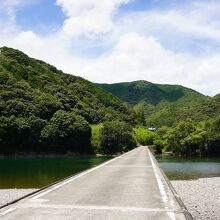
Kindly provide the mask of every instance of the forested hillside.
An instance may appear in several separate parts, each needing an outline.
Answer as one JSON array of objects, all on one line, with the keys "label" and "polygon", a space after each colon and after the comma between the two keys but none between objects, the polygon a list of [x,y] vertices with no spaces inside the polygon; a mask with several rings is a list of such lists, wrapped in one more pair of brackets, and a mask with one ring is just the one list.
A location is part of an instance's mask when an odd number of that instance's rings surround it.
[{"label": "forested hillside", "polygon": [[[176,85],[163,85],[155,84],[144,81],[135,81],[137,82],[110,84],[99,84],[99,86],[111,92],[132,106],[136,112],[136,114],[139,124],[143,126],[142,128],[136,128],[135,131],[138,142],[147,145],[153,145],[157,153],[160,153],[164,151],[169,151],[175,154],[188,155],[220,155],[220,94],[213,97],[205,96],[191,89]],[[154,127],[157,129],[154,133],[148,131],[147,127]]]},{"label": "forested hillside", "polygon": [[191,89],[183,87],[184,86],[174,85],[168,85],[156,84],[142,80],[138,81],[121,83],[109,84],[97,84],[97,85],[110,92],[121,99],[130,104],[134,106],[140,103],[144,102],[148,104],[157,105],[161,103],[162,102],[170,102],[170,103],[178,101],[178,100],[191,97],[191,99],[195,99],[199,97],[203,97],[203,95]]},{"label": "forested hillside", "polygon": [[143,115],[145,119],[145,125],[152,127],[160,127],[164,125],[171,126],[175,123],[183,120],[190,119],[197,121],[202,121],[219,114],[220,112],[218,108],[220,107],[219,100],[205,96],[191,89],[182,86],[176,85],[165,85],[155,84],[145,81],[136,81],[128,83],[104,84],[97,84],[102,88],[103,88],[125,101],[133,107],[139,115]]},{"label": "forested hillside", "polygon": [[[171,151],[177,154],[220,154],[220,105],[220,94],[212,98],[203,95],[191,89],[175,85],[161,85],[143,81],[138,81],[129,83],[107,84],[94,84],[82,78],[67,74],[42,61],[31,58],[19,51],[4,46],[0,51],[0,155],[10,155],[26,153],[59,153],[89,154],[93,153],[110,154],[115,154],[129,150],[135,147],[137,143],[154,145],[158,152],[165,151]],[[156,132],[147,131],[149,126],[157,128]]]},{"label": "forested hillside", "polygon": [[[67,111],[73,110],[78,114],[83,116],[90,123],[97,123],[107,119],[105,118],[122,118],[125,120],[130,120],[127,116],[130,112],[129,108],[120,100],[111,94],[102,89],[101,89],[90,82],[79,77],[67,74],[44,62],[30,58],[20,51],[4,47],[2,47],[0,55],[1,91],[1,104],[2,114],[7,116],[12,114],[18,116],[29,114],[33,114],[44,119],[50,119],[55,112],[60,109]],[[19,108],[14,113],[13,105],[19,103]],[[6,109],[4,105],[7,105],[7,111]]]},{"label": "forested hillside", "polygon": [[108,92],[98,87],[92,83],[79,77],[66,74],[52,66],[42,61],[30,58],[20,51],[5,47],[0,49],[0,153],[3,152],[23,151],[29,150],[34,151],[46,150],[51,151],[59,149],[61,151],[71,150],[79,152],[83,152],[90,151],[90,144],[91,130],[88,124],[95,124],[107,121],[117,120],[124,121],[130,124],[134,122],[134,115],[132,110],[124,103],[119,99]]},{"label": "forested hillside", "polygon": [[[199,97],[193,100],[186,98],[177,101],[177,102],[164,105],[155,106],[153,114],[147,115],[146,122],[146,124],[153,126],[154,125],[158,127],[160,127],[164,125],[168,126],[172,126],[175,122],[176,123],[190,119],[195,122],[199,122],[206,121],[213,118],[217,117],[220,113],[220,101],[219,96],[215,96],[217,97]],[[142,107],[138,110],[144,111],[144,106],[140,106]]]}]

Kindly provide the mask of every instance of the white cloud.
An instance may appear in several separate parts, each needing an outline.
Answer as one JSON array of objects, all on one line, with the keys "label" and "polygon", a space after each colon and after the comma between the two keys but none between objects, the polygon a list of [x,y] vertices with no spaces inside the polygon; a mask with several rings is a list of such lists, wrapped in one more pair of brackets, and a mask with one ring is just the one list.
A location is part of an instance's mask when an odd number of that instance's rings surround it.
[{"label": "white cloud", "polygon": [[[213,95],[220,92],[219,86],[220,82],[220,54],[217,50],[207,53],[204,48],[215,42],[219,42],[220,36],[220,21],[218,20],[220,5],[216,3],[208,4],[197,2],[187,7],[180,10],[171,10],[157,11],[153,10],[142,12],[125,14],[120,20],[113,18],[121,4],[126,4],[129,0],[105,0],[101,1],[91,0],[72,1],[68,0],[57,0],[57,4],[62,7],[67,17],[62,28],[58,31],[47,36],[40,36],[32,31],[23,31],[15,25],[7,25],[7,23],[0,21],[0,45],[7,45],[21,50],[33,57],[44,60],[58,67],[66,72],[81,76],[95,82],[111,82],[128,81],[142,79],[159,83],[164,83],[179,84],[193,88],[206,94]],[[163,42],[164,38],[168,38],[175,44],[186,38],[190,40],[208,38],[207,44],[202,46],[204,50],[201,54],[194,55],[191,51],[175,51],[170,48]],[[82,47],[82,52],[89,46],[95,46],[98,40],[103,42],[101,44],[107,45],[108,49],[98,56],[88,57],[75,52],[74,45],[79,44],[78,48]],[[81,39],[84,39],[83,44]]]},{"label": "white cloud", "polygon": [[34,3],[37,0],[0,0],[0,16],[1,14],[5,14],[9,17],[6,18],[10,21],[15,22],[16,20],[16,10],[20,8]]},{"label": "white cloud", "polygon": [[63,10],[67,17],[64,24],[63,29],[63,33],[70,37],[73,37],[84,34],[84,35],[97,34],[104,34],[111,31],[113,29],[114,25],[113,21],[113,17],[119,7],[120,6],[129,2],[129,0],[104,0],[100,1],[94,0],[79,0],[81,1],[73,0],[57,0],[57,4],[62,7]]},{"label": "white cloud", "polygon": [[[189,67],[189,64],[192,57],[184,54],[178,54],[164,48],[155,38],[151,37],[147,37],[141,36],[136,33],[129,33],[122,36],[116,44],[111,53],[98,58],[93,63],[89,68],[89,73],[87,76],[90,80],[102,82],[106,82],[129,81],[140,79],[144,79],[155,82],[166,83],[177,83],[181,81],[184,83],[189,76],[186,71]],[[183,72],[185,76],[183,81]]]},{"label": "white cloud", "polygon": [[134,30],[139,33],[144,33],[149,35],[153,34],[159,38],[167,37],[167,36],[171,37],[173,36],[178,39],[172,39],[175,41],[182,37],[193,39],[204,39],[206,38],[211,40],[220,41],[220,2],[214,4],[206,3],[201,3],[197,2],[197,5],[195,2],[189,9],[189,6],[184,8],[184,7],[180,10],[175,9],[161,10],[153,10],[145,11],[130,13],[126,14],[118,23],[118,28],[123,31],[127,31]]}]

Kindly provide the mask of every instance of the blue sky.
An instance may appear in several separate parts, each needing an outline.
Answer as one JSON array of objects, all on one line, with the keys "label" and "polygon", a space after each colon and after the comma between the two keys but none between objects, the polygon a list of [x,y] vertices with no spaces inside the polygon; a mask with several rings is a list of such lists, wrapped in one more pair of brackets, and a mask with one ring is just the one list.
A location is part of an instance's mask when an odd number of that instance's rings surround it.
[{"label": "blue sky", "polygon": [[[63,23],[65,19],[65,15],[62,11],[62,9],[58,6],[57,5],[55,0],[37,0],[39,1],[34,1],[33,4],[27,5],[17,10],[17,21],[20,26],[25,30],[30,29],[34,30],[37,32],[42,33],[40,29],[38,27],[50,25],[51,27],[58,26],[62,26]],[[119,14],[136,11],[140,11],[154,9],[162,9],[167,8],[173,5],[180,4],[180,0],[179,2],[174,0],[173,1],[167,0],[160,1],[160,0],[137,0],[129,3],[120,7],[118,12]]]},{"label": "blue sky", "polygon": [[[56,31],[61,28],[66,18],[65,14],[62,10],[62,8],[57,5],[55,0],[36,0],[32,3],[20,8],[16,12],[16,18],[18,26],[24,31],[31,30],[40,35],[46,35]],[[161,36],[160,32],[155,34],[162,44],[176,52],[180,51],[183,52],[188,51],[193,54],[196,55],[205,51],[214,49],[219,50],[220,45],[203,37],[199,36],[199,38],[195,37],[186,38],[184,35],[176,38],[168,31],[168,33],[164,32]],[[125,14],[133,13],[138,12],[144,12],[153,10],[162,11],[179,9],[187,7],[190,2],[189,0],[133,0],[127,4],[122,4],[119,8],[115,17],[121,17]],[[99,45],[89,45],[88,48],[81,48],[83,52],[80,52],[79,47],[73,47],[73,50],[77,53],[83,54],[89,57],[94,56],[98,56],[104,51],[109,49],[109,47],[103,47]],[[207,44],[210,48],[204,48],[203,45],[205,45]]]},{"label": "blue sky", "polygon": [[168,9],[172,7],[172,8],[181,7],[181,6],[186,4],[189,3],[189,0],[138,0],[130,2],[130,3],[123,6],[120,8],[124,11],[142,11],[155,9],[159,10],[157,9],[163,10]]},{"label": "blue sky", "polygon": [[65,19],[65,14],[63,13],[61,8],[57,6],[55,1],[53,0],[40,0],[33,2],[33,4],[29,5],[28,5],[19,9],[16,14],[17,18],[17,22],[21,27],[24,30],[30,30],[30,29],[40,34],[46,34],[50,32],[52,28],[52,30],[61,27]]},{"label": "blue sky", "polygon": [[[61,27],[65,19],[65,15],[62,10],[62,8],[57,5],[55,0],[39,0],[32,3],[21,8],[16,11],[17,22],[23,30],[28,30],[30,29],[40,34],[44,34],[50,31],[50,29],[44,27],[48,27],[52,28],[57,27]],[[174,4],[169,0],[158,1],[154,0],[137,0],[129,3],[120,7],[118,11],[119,16],[124,13],[147,10],[154,9],[152,8],[161,9],[166,8]]]},{"label": "blue sky", "polygon": [[0,46],[5,45],[19,49],[33,57],[44,60],[69,73],[81,76],[95,82],[110,82],[129,81],[142,79],[158,83],[180,84],[197,90],[205,94],[212,95],[219,93],[220,73],[220,2],[216,0],[205,1],[201,0],[104,0],[100,1],[92,0],[0,0]]}]

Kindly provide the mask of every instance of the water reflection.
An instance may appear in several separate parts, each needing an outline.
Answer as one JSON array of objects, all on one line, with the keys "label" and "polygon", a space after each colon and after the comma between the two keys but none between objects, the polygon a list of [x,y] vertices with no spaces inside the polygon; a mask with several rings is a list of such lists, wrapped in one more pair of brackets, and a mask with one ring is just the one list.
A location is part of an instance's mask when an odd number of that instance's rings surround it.
[{"label": "water reflection", "polygon": [[209,177],[216,177],[220,176],[220,158],[197,157],[181,157],[163,156],[161,157],[157,157],[157,159],[161,167],[168,177],[169,179],[174,180],[185,180],[202,178]]},{"label": "water reflection", "polygon": [[77,173],[81,171],[95,166],[111,158],[109,157],[97,157],[88,157],[66,158],[46,158],[12,159],[0,159],[0,189],[19,188],[40,188],[70,175]]}]

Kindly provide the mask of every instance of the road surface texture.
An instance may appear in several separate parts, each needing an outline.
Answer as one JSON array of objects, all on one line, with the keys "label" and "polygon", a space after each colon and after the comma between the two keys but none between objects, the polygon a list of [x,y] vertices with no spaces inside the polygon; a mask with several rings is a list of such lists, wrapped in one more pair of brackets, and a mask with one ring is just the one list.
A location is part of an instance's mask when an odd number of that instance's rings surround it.
[{"label": "road surface texture", "polygon": [[15,203],[0,210],[0,219],[3,220],[85,220],[107,220],[109,219],[116,220],[187,220],[192,219],[187,211],[178,201],[178,197],[173,191],[161,172],[154,157],[147,147],[141,146],[119,157],[117,157],[98,166],[78,174]]}]

